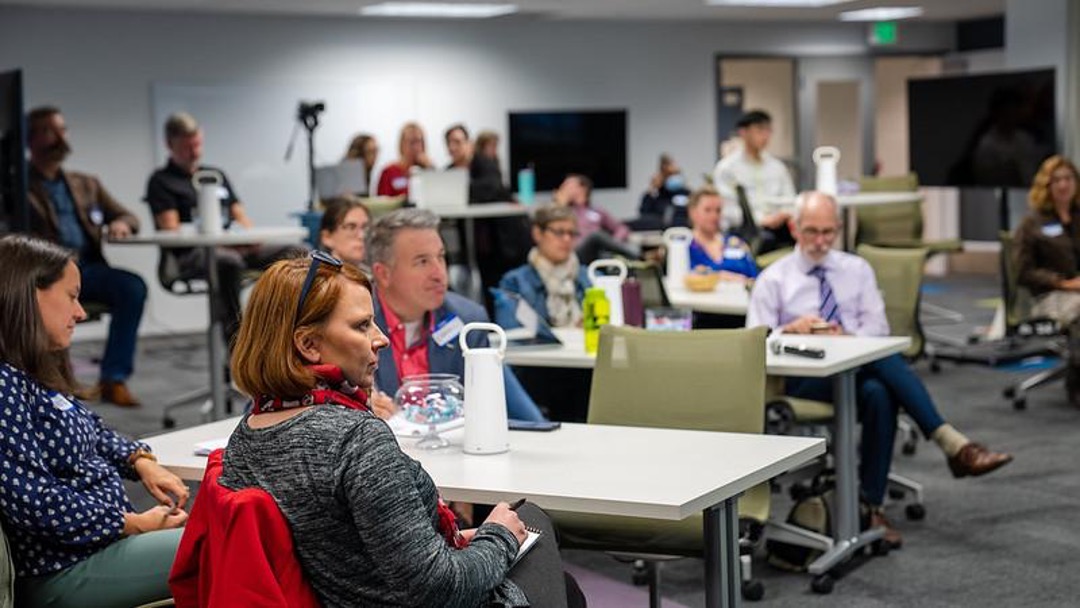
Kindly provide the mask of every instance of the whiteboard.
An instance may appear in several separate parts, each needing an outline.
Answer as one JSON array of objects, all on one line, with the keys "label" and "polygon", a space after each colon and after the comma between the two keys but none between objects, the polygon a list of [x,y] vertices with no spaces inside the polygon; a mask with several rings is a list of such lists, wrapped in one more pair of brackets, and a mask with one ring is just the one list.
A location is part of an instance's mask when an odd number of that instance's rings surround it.
[{"label": "whiteboard", "polygon": [[[217,84],[153,83],[151,97],[156,166],[163,166],[168,158],[163,125],[170,114],[182,111],[190,113],[201,125],[205,138],[203,163],[223,169],[253,222],[261,227],[296,223],[288,214],[305,210],[308,194],[307,147],[306,131],[297,120],[297,106],[300,101],[324,101],[326,106],[315,134],[315,166],[339,162],[354,135],[363,131],[375,135],[381,150],[373,180],[377,179],[382,166],[396,160],[398,133],[403,123],[416,119],[416,98],[412,82],[388,82],[384,77],[379,83]],[[285,152],[294,129],[298,129],[291,159],[285,162]],[[430,152],[437,142],[429,128],[426,141]]]}]

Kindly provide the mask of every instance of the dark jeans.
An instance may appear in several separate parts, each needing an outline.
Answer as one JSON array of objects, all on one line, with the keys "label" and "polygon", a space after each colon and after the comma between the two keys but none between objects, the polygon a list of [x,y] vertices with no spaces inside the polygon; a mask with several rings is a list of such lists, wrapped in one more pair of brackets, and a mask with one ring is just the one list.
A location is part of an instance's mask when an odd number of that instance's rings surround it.
[{"label": "dark jeans", "polygon": [[518,509],[519,518],[530,527],[541,531],[542,535],[535,546],[509,572],[507,576],[524,592],[533,608],[565,607],[570,608],[584,608],[586,604],[585,598],[575,580],[564,572],[555,530],[548,515],[540,508],[530,503],[527,503]]},{"label": "dark jeans", "polygon": [[[882,505],[892,457],[897,415],[901,410],[911,417],[927,438],[944,423],[924,385],[900,355],[893,355],[866,365],[856,375],[858,415],[862,423],[860,480],[863,497],[872,505]],[[832,380],[817,378],[788,378],[786,390],[791,396],[832,402]]]},{"label": "dark jeans", "polygon": [[[304,255],[308,250],[305,245],[259,245],[239,248],[221,247],[214,249],[220,285],[216,307],[223,325],[227,345],[231,343],[238,329],[241,315],[240,294],[242,286],[243,273],[248,270],[264,270],[278,260]],[[204,278],[206,274],[205,248],[195,248],[178,257],[182,275],[188,278]]]},{"label": "dark jeans", "polygon": [[100,371],[100,381],[124,382],[133,373],[138,331],[147,295],[146,283],[137,275],[128,271],[110,267],[105,262],[90,262],[80,265],[82,280],[80,298],[85,301],[104,304],[109,307],[110,321],[107,340]]}]

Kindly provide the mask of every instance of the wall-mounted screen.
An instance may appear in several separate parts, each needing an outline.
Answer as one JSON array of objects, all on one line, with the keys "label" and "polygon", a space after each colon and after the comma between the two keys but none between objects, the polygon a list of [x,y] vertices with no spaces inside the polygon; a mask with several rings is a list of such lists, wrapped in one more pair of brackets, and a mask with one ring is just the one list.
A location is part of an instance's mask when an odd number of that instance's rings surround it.
[{"label": "wall-mounted screen", "polygon": [[930,186],[985,187],[1028,187],[1042,160],[1056,151],[1055,92],[1055,72],[1051,69],[909,80],[908,91],[910,142],[910,167],[917,173],[921,184]]},{"label": "wall-mounted screen", "polygon": [[627,110],[607,111],[571,111],[511,112],[509,116],[509,133],[510,167],[513,174],[531,164],[535,171],[536,189],[542,191],[555,189],[568,173],[580,173],[592,179],[595,188],[625,188],[627,184]]}]

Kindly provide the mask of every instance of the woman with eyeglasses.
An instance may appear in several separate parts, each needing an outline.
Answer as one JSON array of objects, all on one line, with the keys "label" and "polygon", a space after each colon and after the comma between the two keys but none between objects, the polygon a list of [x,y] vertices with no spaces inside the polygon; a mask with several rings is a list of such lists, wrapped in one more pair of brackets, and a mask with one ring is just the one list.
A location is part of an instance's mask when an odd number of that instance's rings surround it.
[{"label": "woman with eyeglasses", "polygon": [[[555,538],[543,512],[528,503],[516,511],[500,502],[478,529],[459,530],[452,514],[439,497],[435,484],[419,463],[404,454],[389,427],[372,413],[368,401],[380,350],[389,344],[375,322],[370,280],[354,267],[316,251],[310,259],[281,260],[264,273],[253,289],[232,355],[232,370],[238,386],[253,399],[252,409],[235,428],[224,454],[220,485],[235,490],[257,486],[272,495],[289,525],[304,576],[324,606],[567,606],[567,593]],[[510,567],[526,534],[524,519],[549,531],[515,567]],[[291,312],[284,324],[281,311]]]},{"label": "woman with eyeglasses", "polygon": [[[180,479],[160,466],[146,444],[126,438],[104,425],[101,418],[72,395],[76,385],[67,353],[75,327],[86,315],[79,302],[81,280],[74,253],[43,240],[13,235],[0,238],[0,257],[4,262],[4,275],[0,283],[0,405],[0,521],[11,548],[14,565],[17,606],[134,606],[170,597],[167,579],[187,515],[183,508],[189,491]],[[139,480],[160,504],[142,512],[135,512],[122,479]]]},{"label": "woman with eyeglasses", "polygon": [[361,269],[366,275],[370,275],[370,271],[366,264],[365,255],[365,232],[370,220],[370,211],[358,198],[344,196],[332,199],[326,202],[320,225],[320,247],[333,257],[349,263]]},{"label": "woman with eyeglasses", "polygon": [[[531,232],[535,246],[528,252],[527,263],[506,273],[498,284],[500,289],[516,293],[553,327],[578,327],[582,320],[582,301],[585,291],[590,285],[586,270],[575,253],[574,243],[579,235],[575,212],[569,206],[549,205],[538,208],[534,214]],[[496,321],[502,325],[516,326],[512,319],[515,312],[513,306],[501,306],[496,298]]]},{"label": "woman with eyeglasses", "polygon": [[1028,197],[1031,210],[1016,230],[1016,260],[1019,284],[1029,289],[1035,298],[1032,315],[1052,318],[1067,331],[1069,338],[1069,364],[1066,380],[1067,395],[1072,405],[1080,407],[1080,187],[1080,172],[1071,161],[1061,155],[1054,155],[1044,161],[1034,178]]},{"label": "woman with eyeglasses", "polygon": [[722,280],[746,282],[755,278],[759,272],[748,244],[735,235],[724,235],[720,230],[720,221],[722,210],[722,202],[719,193],[711,187],[704,187],[693,192],[688,203],[688,212],[693,234],[693,239],[690,245],[690,263],[691,269],[703,268],[713,272],[719,272]]}]

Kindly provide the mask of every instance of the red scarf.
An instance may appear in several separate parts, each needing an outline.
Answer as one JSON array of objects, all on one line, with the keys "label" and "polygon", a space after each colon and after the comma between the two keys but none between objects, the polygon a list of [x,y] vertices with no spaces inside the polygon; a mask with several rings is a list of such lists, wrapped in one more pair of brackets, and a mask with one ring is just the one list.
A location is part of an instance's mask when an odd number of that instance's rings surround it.
[{"label": "red scarf", "polygon": [[[286,401],[278,397],[263,395],[253,401],[252,414],[259,414],[284,410],[299,407],[327,404],[341,405],[349,409],[371,412],[367,404],[368,393],[347,381],[340,367],[333,365],[311,365],[307,368],[312,371],[316,378],[316,386],[299,399]],[[459,532],[455,515],[439,496],[437,506],[438,530],[451,547],[458,549],[464,548],[468,543]]]}]

